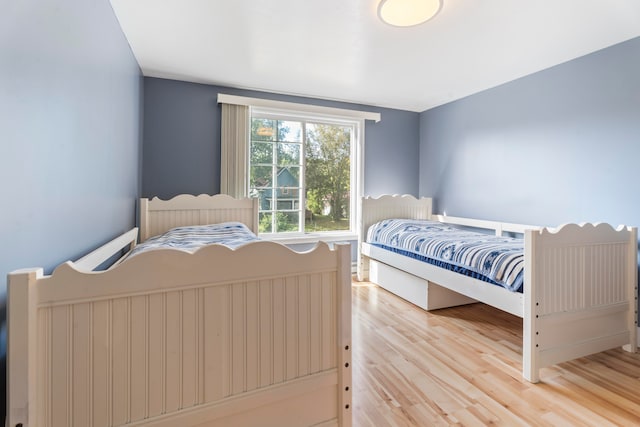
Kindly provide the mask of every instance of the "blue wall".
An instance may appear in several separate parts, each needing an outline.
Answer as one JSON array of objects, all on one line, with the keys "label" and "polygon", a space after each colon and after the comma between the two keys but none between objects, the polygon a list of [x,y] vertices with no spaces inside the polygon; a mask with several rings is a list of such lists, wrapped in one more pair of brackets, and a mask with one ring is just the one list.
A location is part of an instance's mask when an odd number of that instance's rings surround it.
[{"label": "blue wall", "polygon": [[[141,141],[142,80],[140,71],[108,1],[60,0],[24,0],[16,2],[3,2],[0,18],[0,169],[0,241],[2,245],[0,260],[0,291],[3,309],[7,273],[15,269],[41,266],[48,272],[60,262],[77,257],[135,225],[135,200],[139,193],[139,168]],[[4,396],[0,396],[1,405],[0,424],[4,416]]]},{"label": "blue wall", "polygon": [[0,259],[0,273],[4,278],[10,270],[26,267],[42,266],[49,270],[60,262],[82,254],[135,224],[135,199],[139,191],[139,171],[141,131],[142,83],[140,70],[121,31],[108,0],[88,2],[82,0],[30,1],[8,3],[0,16],[0,100],[0,157],[2,161],[0,172],[2,208],[0,226],[1,241],[7,250]]},{"label": "blue wall", "polygon": [[434,197],[437,211],[452,215],[546,225],[585,221],[640,225],[640,203],[637,196],[637,165],[640,158],[640,37],[446,105],[423,112],[420,116],[420,195]]},{"label": "blue wall", "polygon": [[418,194],[419,114],[412,112],[251,91],[146,77],[144,81],[144,144],[142,192],[145,197],[158,196],[165,199],[181,193],[203,193],[214,194],[219,192],[220,158],[220,118],[221,110],[216,98],[219,93],[366,111],[381,112],[382,120],[378,123],[367,121],[365,127],[365,194],[402,193]]}]

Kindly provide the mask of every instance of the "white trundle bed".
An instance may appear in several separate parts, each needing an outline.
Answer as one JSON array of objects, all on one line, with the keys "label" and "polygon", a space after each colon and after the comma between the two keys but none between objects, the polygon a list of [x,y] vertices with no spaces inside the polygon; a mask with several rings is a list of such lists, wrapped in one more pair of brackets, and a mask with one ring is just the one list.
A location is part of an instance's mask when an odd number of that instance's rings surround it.
[{"label": "white trundle bed", "polygon": [[[323,243],[307,253],[297,253],[278,243],[258,241],[233,249],[217,244],[207,245],[192,253],[171,249],[152,250],[121,259],[105,271],[92,271],[104,261],[136,245],[137,229],[133,229],[79,260],[62,264],[49,276],[40,268],[15,271],[8,276],[8,427],[66,426],[351,426],[351,284],[349,244],[336,244],[334,249]],[[239,221],[257,231],[257,199],[236,200],[226,196],[178,196],[169,201],[141,199],[141,241],[177,226]]]},{"label": "white trundle bed", "polygon": [[[637,344],[637,228],[621,226],[615,229],[607,224],[568,224],[554,229],[516,224],[432,215],[432,199],[397,195],[362,199],[362,221],[360,233],[358,264],[358,280],[369,280],[426,310],[430,310],[475,302],[482,302],[523,318],[523,377],[531,382],[538,382],[540,368],[620,346],[635,353]],[[431,220],[453,225],[494,231],[497,237],[505,233],[524,234],[524,267],[522,292],[512,292],[505,288],[400,254],[365,241],[369,227],[375,223],[390,218],[401,218]]]}]

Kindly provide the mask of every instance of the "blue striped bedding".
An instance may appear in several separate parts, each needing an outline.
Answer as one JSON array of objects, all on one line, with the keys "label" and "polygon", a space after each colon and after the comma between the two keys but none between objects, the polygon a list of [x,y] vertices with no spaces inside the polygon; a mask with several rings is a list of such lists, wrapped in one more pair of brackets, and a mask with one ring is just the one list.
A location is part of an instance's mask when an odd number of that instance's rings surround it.
[{"label": "blue striped bedding", "polygon": [[135,247],[130,256],[151,250],[161,248],[171,248],[181,250],[188,252],[194,252],[199,248],[206,245],[216,243],[221,244],[233,249],[250,242],[259,240],[257,236],[245,225],[239,222],[224,222],[226,223],[195,226],[176,227],[163,234],[152,237]]},{"label": "blue striped bedding", "polygon": [[408,256],[491,283],[502,286],[513,292],[522,292],[524,261],[524,239],[494,236],[457,228],[438,222],[422,220],[389,219],[378,222],[370,227],[367,234],[367,240],[370,244]]}]

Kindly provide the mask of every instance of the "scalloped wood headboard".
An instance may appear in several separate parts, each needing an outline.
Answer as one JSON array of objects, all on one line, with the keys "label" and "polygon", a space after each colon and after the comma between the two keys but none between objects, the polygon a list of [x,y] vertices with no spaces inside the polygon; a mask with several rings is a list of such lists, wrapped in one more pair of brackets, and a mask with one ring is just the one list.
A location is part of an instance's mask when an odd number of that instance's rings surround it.
[{"label": "scalloped wood headboard", "polygon": [[389,218],[401,218],[424,219],[429,220],[432,216],[432,199],[424,197],[418,199],[411,195],[383,195],[377,198],[368,196],[361,199],[361,218],[358,236],[358,277],[361,279],[367,275],[368,267],[368,261],[364,260],[361,254],[361,244],[366,238],[366,234],[369,227],[373,224],[381,220]]},{"label": "scalloped wood headboard", "polygon": [[163,233],[174,227],[194,225],[202,225],[232,221],[237,221],[246,224],[254,233],[258,234],[258,211],[259,207],[257,198],[244,198],[238,199],[222,194],[212,195],[202,194],[197,196],[193,195],[183,194],[168,200],[163,200],[156,197],[150,200],[146,198],[140,198],[140,242],[144,241],[150,237]]}]

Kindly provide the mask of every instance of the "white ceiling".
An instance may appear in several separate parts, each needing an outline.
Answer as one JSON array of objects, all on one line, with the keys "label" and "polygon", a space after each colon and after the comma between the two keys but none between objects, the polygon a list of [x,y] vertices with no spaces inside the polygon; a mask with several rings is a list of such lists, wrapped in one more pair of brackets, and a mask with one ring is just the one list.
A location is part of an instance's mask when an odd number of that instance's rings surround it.
[{"label": "white ceiling", "polygon": [[640,35],[640,0],[444,0],[440,14],[425,24],[408,28],[396,28],[380,22],[376,13],[379,0],[111,0],[112,6],[144,75],[149,76],[358,103],[419,112],[467,96]]}]

